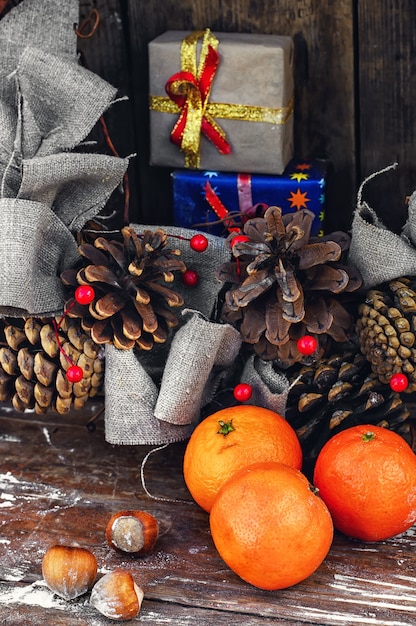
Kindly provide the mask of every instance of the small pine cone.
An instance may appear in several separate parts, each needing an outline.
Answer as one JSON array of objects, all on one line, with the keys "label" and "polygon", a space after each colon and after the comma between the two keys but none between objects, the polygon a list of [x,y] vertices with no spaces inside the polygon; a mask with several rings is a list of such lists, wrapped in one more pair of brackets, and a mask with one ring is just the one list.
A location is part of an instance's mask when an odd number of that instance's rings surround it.
[{"label": "small pine cone", "polygon": [[379,378],[382,383],[388,384],[392,375],[396,373],[403,373],[407,376],[409,384],[405,392],[410,393],[416,391],[416,280],[402,277],[379,287],[368,291],[365,297],[365,302],[359,305],[356,326],[361,352],[365,355],[371,364],[372,370]]},{"label": "small pine cone", "polygon": [[88,305],[79,304],[72,298],[65,304],[68,316],[80,318],[82,327],[97,344],[113,343],[116,348],[125,350],[136,347],[142,350],[151,350],[155,343],[164,343],[168,337],[170,329],[178,324],[178,320],[171,308],[183,305],[183,298],[166,284],[174,282],[174,271],[184,272],[186,267],[182,260],[178,259],[181,250],[166,248],[167,235],[160,227],[154,232],[147,230],[140,236],[130,227],[124,227],[121,231],[123,241],[110,240],[103,236],[96,237],[93,243],[82,243],[78,249],[84,265],[81,269],[72,269],[64,271],[60,277],[67,287],[75,288],[80,285],[91,285],[96,293],[93,302]]},{"label": "small pine cone", "polygon": [[356,269],[342,264],[341,257],[348,248],[350,240],[348,235],[340,232],[320,238],[309,238],[314,214],[307,209],[284,215],[279,207],[269,207],[262,218],[255,218],[247,221],[244,226],[245,241],[232,242],[235,233],[229,236],[228,240],[234,259],[222,266],[217,273],[218,278],[225,283],[225,292],[221,315],[222,320],[237,327],[246,343],[252,345],[255,353],[263,360],[276,360],[280,368],[288,368],[303,358],[297,348],[297,342],[303,335],[310,334],[316,338],[318,345],[316,356],[321,357],[332,342],[346,342],[353,330],[354,319],[341,298],[358,290],[362,283],[361,277]]},{"label": "small pine cone", "polygon": [[388,428],[395,431],[406,439],[413,446],[413,432],[408,410],[398,394],[393,392],[388,385],[383,385],[375,374],[371,372],[371,366],[367,360],[359,351],[358,347],[353,347],[342,354],[334,354],[311,365],[301,367],[293,372],[290,377],[291,387],[288,397],[285,416],[288,422],[295,428],[303,448],[306,460],[313,461],[326,441],[339,431],[358,424],[372,424]]},{"label": "small pine cone", "polygon": [[[67,316],[61,322],[60,318],[39,318],[15,319],[4,318],[0,320],[0,402],[11,402],[16,410],[23,412],[28,409],[34,409],[37,414],[42,414],[49,410],[53,410],[63,415],[71,409],[81,409],[89,399],[100,394],[103,388],[104,376],[103,349],[92,341],[88,335],[82,331],[79,320],[68,320]],[[77,365],[83,369],[83,378],[80,382],[70,383],[64,374],[71,364],[61,350]],[[59,326],[57,331],[54,326],[54,321]]]}]

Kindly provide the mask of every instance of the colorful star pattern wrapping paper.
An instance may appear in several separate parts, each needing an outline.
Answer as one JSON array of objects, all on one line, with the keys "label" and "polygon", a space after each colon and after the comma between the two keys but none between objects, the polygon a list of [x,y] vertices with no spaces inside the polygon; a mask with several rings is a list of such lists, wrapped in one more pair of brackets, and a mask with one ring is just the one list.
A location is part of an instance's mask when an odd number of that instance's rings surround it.
[{"label": "colorful star pattern wrapping paper", "polygon": [[231,229],[239,229],[246,220],[252,217],[262,215],[268,206],[276,205],[282,208],[284,214],[306,208],[316,213],[312,228],[312,236],[320,236],[324,235],[325,196],[327,181],[327,162],[318,160],[308,162],[292,160],[282,175],[243,174],[213,171],[174,170],[172,174],[173,190],[174,225],[189,228],[194,228],[221,236],[227,236]]}]

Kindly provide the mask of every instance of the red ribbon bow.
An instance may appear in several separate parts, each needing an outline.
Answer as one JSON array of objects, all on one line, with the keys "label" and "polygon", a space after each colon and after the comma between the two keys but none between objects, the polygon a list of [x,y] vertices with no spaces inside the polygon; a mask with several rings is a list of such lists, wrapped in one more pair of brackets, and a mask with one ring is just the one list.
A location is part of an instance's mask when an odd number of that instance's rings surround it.
[{"label": "red ribbon bow", "polygon": [[237,188],[240,212],[242,214],[241,226],[236,225],[235,221],[230,213],[208,181],[205,184],[204,188],[206,200],[219,219],[223,221],[224,225],[229,232],[241,232],[243,224],[250,218],[255,217],[259,214],[263,215],[268,206],[264,203],[259,203],[253,204],[252,198],[251,181],[251,175],[247,174],[237,174]]},{"label": "red ribbon bow", "polygon": [[[180,108],[180,115],[171,133],[171,139],[185,154],[185,167],[198,168],[200,161],[199,150],[201,132],[211,141],[221,154],[229,154],[231,149],[224,132],[206,110],[212,84],[219,62],[219,55],[217,51],[218,41],[208,29],[204,32],[197,31],[185,38],[181,47],[181,70],[170,77],[166,84],[165,88],[169,98]],[[196,69],[196,55],[197,43],[202,37],[203,40],[198,69]]]},{"label": "red ribbon bow", "polygon": [[225,219],[229,216],[229,212],[220,199],[208,181],[207,181],[205,185],[205,197],[207,201],[219,219],[224,221],[225,226],[229,232],[240,232],[241,230],[239,226],[233,226],[234,223],[232,219]]}]

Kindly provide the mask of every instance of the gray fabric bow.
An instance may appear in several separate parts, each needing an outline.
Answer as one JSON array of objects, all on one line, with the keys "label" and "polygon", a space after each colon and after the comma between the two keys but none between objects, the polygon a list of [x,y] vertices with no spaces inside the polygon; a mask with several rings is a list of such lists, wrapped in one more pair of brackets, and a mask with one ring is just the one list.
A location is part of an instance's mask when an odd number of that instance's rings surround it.
[{"label": "gray fabric bow", "polygon": [[285,372],[274,369],[272,361],[264,361],[253,354],[247,361],[243,370],[241,377],[242,382],[250,384],[252,388],[252,395],[247,404],[259,406],[270,409],[283,416],[285,415],[287,400],[290,389],[290,384]]},{"label": "gray fabric bow", "polygon": [[178,330],[171,344],[163,373],[160,387],[153,381],[140,357],[132,351],[119,351],[111,345],[106,345],[105,396],[105,435],[107,442],[120,445],[157,445],[184,440],[190,435],[197,422],[201,408],[211,400],[222,378],[232,366],[241,345],[240,333],[227,324],[218,324],[206,320],[195,312],[187,323]]},{"label": "gray fabric bow", "polygon": [[368,289],[399,277],[409,275],[416,276],[416,191],[410,196],[408,204],[408,219],[399,235],[389,230],[379,218],[375,210],[362,200],[362,191],[365,184],[374,177],[396,167],[396,163],[373,174],[364,180],[359,189],[358,194],[357,207],[353,217],[352,228],[351,232],[352,236],[348,259],[350,263],[358,268],[363,279],[363,288]]},{"label": "gray fabric bow", "polygon": [[115,99],[117,89],[78,64],[73,24],[78,22],[79,0],[25,0],[9,12],[0,22],[0,314],[16,316],[29,315],[52,316],[63,309],[64,295],[60,274],[63,270],[74,265],[79,258],[74,234],[101,211],[113,191],[121,182],[128,165],[128,160],[100,154],[71,152],[86,138],[99,118]]},{"label": "gray fabric bow", "polygon": [[[114,444],[135,445],[139,444],[158,445],[182,440],[189,436],[197,421],[202,408],[210,402],[220,385],[230,373],[242,343],[239,331],[227,324],[216,323],[210,320],[222,283],[215,278],[215,269],[229,258],[230,254],[224,239],[206,233],[209,248],[201,254],[190,249],[189,240],[195,232],[188,229],[168,226],[162,228],[171,236],[174,247],[180,249],[185,264],[199,274],[198,286],[191,288],[184,286],[179,278],[173,288],[184,297],[184,306],[179,314],[179,326],[170,341],[153,349],[148,353],[118,350],[111,345],[106,345],[105,394],[105,435],[108,442]],[[156,228],[148,225],[132,225],[138,233]]]}]

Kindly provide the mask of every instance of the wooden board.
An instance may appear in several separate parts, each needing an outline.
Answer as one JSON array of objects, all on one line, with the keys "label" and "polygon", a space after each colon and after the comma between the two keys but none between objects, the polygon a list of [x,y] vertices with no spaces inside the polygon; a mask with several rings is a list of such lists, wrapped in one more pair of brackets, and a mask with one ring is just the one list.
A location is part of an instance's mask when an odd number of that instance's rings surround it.
[{"label": "wooden board", "polygon": [[[92,71],[118,89],[116,101],[103,115],[103,121],[113,146],[109,145],[102,127],[99,122],[88,139],[97,142],[100,151],[114,156],[114,150],[122,157],[130,157],[129,176],[128,182],[130,198],[128,202],[129,216],[132,222],[137,215],[140,202],[135,157],[137,150],[137,138],[135,133],[133,115],[133,103],[130,86],[131,77],[122,0],[98,0],[93,3],[88,0],[80,0],[80,9],[78,29],[82,34],[77,41],[77,46],[80,53],[80,62]],[[106,210],[107,215],[116,210],[120,217],[119,224],[109,226],[119,227],[124,224],[125,203],[124,188],[115,191]]]},{"label": "wooden board", "polygon": [[358,63],[359,90],[358,95],[360,117],[359,123],[361,174],[362,179],[394,162],[398,162],[399,166],[395,172],[377,178],[366,187],[364,197],[392,230],[399,232],[407,216],[405,198],[416,189],[416,136],[415,113],[416,87],[413,77],[416,70],[416,45],[414,35],[414,26],[416,18],[416,4],[411,0],[397,0],[387,3],[375,3],[370,0],[364,0],[357,3],[358,9],[357,35],[359,44]]},{"label": "wooden board", "polygon": [[[414,624],[416,615],[415,576],[416,528],[399,537],[385,542],[369,544],[349,540],[337,533],[329,555],[319,569],[306,581],[286,590],[269,592],[257,589],[239,579],[220,559],[210,538],[208,516],[191,499],[184,484],[181,470],[185,441],[151,454],[145,468],[145,484],[152,497],[145,494],[140,479],[141,462],[149,450],[145,447],[113,447],[105,442],[102,422],[94,433],[87,432],[86,423],[96,408],[91,406],[89,411],[63,417],[55,415],[18,415],[3,408],[0,413],[0,611],[2,624],[33,626],[85,625],[96,626],[113,623],[100,616],[88,603],[88,595],[68,603],[54,596],[44,585],[41,574],[41,562],[46,549],[55,543],[76,544],[90,548],[97,557],[100,575],[120,566],[129,569],[146,593],[140,617],[131,623],[150,623],[154,626],[197,624],[215,626],[264,626],[270,623],[280,623],[287,626],[340,625],[404,626]],[[106,523],[112,513],[126,508],[142,508],[155,515],[161,524],[161,535],[152,553],[143,558],[125,558],[116,554],[106,545],[104,533]]]}]

